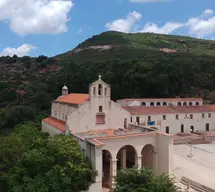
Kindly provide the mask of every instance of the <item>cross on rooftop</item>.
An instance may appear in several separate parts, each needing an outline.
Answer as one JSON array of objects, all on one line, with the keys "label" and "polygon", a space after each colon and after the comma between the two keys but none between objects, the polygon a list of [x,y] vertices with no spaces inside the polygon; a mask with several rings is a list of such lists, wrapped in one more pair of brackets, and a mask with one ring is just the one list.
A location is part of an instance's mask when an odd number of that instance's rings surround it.
[{"label": "cross on rooftop", "polygon": [[100,81],[102,76],[100,75],[99,75],[98,76]]}]

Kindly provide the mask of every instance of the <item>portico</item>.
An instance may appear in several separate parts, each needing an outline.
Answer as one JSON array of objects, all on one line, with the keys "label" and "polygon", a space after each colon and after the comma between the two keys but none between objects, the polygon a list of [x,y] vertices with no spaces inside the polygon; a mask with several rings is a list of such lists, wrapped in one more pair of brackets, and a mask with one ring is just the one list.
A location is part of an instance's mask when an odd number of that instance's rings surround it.
[{"label": "portico", "polygon": [[170,135],[161,133],[154,131],[146,131],[144,132],[139,129],[127,130],[128,129],[120,130],[112,130],[100,130],[99,133],[93,132],[83,133],[76,135],[80,138],[85,138],[87,142],[95,146],[95,154],[97,154],[96,158],[91,160],[93,165],[96,165],[95,168],[97,170],[98,174],[96,178],[96,183],[100,183],[102,187],[110,188],[114,188],[115,183],[114,178],[117,174],[117,170],[125,168],[131,168],[135,166],[140,167],[148,167],[154,170],[155,174],[170,173],[172,168],[171,155],[171,150],[168,148],[172,146],[172,138]]}]

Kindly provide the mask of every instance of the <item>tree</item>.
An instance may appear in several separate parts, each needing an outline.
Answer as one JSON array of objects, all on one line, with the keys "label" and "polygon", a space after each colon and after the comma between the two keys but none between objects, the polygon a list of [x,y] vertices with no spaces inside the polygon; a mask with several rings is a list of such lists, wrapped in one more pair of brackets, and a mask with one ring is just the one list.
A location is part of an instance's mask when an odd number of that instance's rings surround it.
[{"label": "tree", "polygon": [[115,192],[179,192],[178,188],[171,177],[165,174],[159,176],[155,176],[151,169],[145,168],[138,169],[135,167],[136,168],[128,169],[123,169],[119,171],[118,171],[116,179],[116,185]]},{"label": "tree", "polygon": [[24,192],[46,192],[50,191],[55,192],[76,192],[88,189],[92,181],[93,176],[95,174],[86,158],[82,152],[76,140],[72,136],[60,135],[52,137],[38,130],[32,122],[27,124],[18,126],[12,134],[1,138],[0,149],[0,191]]}]

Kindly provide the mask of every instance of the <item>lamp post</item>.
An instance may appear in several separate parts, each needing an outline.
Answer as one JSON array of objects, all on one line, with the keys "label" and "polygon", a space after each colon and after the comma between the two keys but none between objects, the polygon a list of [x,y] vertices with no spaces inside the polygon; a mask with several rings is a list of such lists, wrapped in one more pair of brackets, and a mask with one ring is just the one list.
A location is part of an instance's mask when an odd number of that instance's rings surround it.
[{"label": "lamp post", "polygon": [[191,158],[193,157],[192,150],[192,146],[191,142],[189,142],[190,146],[190,152],[187,156]]}]

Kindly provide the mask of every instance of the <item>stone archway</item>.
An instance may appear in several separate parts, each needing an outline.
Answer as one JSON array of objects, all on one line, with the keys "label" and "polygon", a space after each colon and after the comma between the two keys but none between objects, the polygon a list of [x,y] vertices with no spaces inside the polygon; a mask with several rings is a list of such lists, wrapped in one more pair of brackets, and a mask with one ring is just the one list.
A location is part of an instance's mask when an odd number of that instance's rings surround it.
[{"label": "stone archway", "polygon": [[130,145],[125,145],[127,146],[123,146],[118,152],[116,157],[117,159],[117,170],[119,170],[125,168],[131,168],[136,165],[137,153],[134,147]]},{"label": "stone archway", "polygon": [[107,188],[111,188],[111,178],[112,172],[111,174],[112,169],[111,166],[112,158],[111,153],[107,150],[102,150],[102,186]]},{"label": "stone archway", "polygon": [[148,144],[144,146],[141,152],[142,158],[142,167],[147,167],[153,169],[154,169],[154,146],[150,144]]}]

